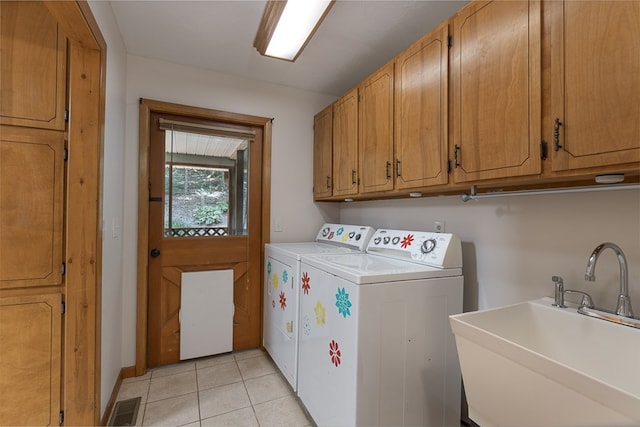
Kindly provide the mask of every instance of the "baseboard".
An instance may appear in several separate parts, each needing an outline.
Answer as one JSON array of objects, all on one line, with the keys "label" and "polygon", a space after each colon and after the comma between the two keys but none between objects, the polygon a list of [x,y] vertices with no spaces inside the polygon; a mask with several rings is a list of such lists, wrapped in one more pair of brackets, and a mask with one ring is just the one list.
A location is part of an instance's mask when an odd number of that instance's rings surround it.
[{"label": "baseboard", "polygon": [[101,425],[106,426],[109,421],[112,412],[115,405],[116,401],[122,382],[126,378],[130,378],[135,376],[135,366],[121,368],[117,379],[113,389],[104,414],[101,420]]}]

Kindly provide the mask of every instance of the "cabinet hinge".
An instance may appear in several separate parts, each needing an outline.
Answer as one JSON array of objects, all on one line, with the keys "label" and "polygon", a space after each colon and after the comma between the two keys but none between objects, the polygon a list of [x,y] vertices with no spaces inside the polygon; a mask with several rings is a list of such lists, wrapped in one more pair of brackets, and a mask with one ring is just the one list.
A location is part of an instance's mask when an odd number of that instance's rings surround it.
[{"label": "cabinet hinge", "polygon": [[70,114],[68,109],[65,109],[64,116],[64,120],[65,122],[69,122]]},{"label": "cabinet hinge", "polygon": [[64,275],[66,274],[66,263],[64,262],[62,262],[61,267],[61,275],[65,276]]},{"label": "cabinet hinge", "polygon": [[64,301],[62,301],[61,304],[60,308],[61,310],[61,315],[64,315],[66,312],[66,305]]},{"label": "cabinet hinge", "polygon": [[540,144],[540,156],[542,160],[546,160],[548,156],[548,144],[546,141],[542,140]]},{"label": "cabinet hinge", "polygon": [[452,35],[449,34],[447,38],[447,42],[448,48],[451,48],[452,47],[453,39]]},{"label": "cabinet hinge", "polygon": [[64,411],[60,411],[59,414],[59,424],[62,425],[64,421]]},{"label": "cabinet hinge", "polygon": [[66,148],[64,148],[63,153],[63,160],[66,161],[68,160],[68,149]]},{"label": "cabinet hinge", "polygon": [[452,162],[449,158],[447,161],[447,172],[449,175],[452,171]]}]

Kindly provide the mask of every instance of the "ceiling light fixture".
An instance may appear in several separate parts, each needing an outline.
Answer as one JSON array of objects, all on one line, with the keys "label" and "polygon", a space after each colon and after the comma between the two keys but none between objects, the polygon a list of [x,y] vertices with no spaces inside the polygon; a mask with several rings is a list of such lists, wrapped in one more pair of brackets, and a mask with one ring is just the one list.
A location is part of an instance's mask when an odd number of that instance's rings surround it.
[{"label": "ceiling light fixture", "polygon": [[333,4],[335,0],[268,0],[266,7],[255,38],[254,45],[261,55],[287,60],[292,62],[296,60],[315,32]]}]

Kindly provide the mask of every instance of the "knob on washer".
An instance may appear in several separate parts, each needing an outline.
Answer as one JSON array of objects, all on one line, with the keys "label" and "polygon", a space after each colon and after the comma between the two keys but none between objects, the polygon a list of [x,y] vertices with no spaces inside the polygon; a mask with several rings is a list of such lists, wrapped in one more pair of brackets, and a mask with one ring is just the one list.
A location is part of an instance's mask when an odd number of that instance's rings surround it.
[{"label": "knob on washer", "polygon": [[427,254],[433,251],[436,247],[436,240],[432,238],[431,238],[424,241],[421,246],[421,251],[423,254]]}]

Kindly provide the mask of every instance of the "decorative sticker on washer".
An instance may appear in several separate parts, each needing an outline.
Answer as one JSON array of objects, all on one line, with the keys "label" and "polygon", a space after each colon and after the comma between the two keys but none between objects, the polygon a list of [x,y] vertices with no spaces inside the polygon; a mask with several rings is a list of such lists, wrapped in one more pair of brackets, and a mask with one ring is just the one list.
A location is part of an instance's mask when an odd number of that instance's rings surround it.
[{"label": "decorative sticker on washer", "polygon": [[288,272],[285,270],[284,269],[282,276],[283,283],[287,283],[288,281]]},{"label": "decorative sticker on washer", "polygon": [[341,240],[343,243],[348,241],[349,237],[349,235],[348,234],[344,234],[341,239]]},{"label": "decorative sticker on washer", "polygon": [[302,285],[303,293],[306,295],[308,295],[310,288],[310,279],[307,272],[304,272],[302,276]]},{"label": "decorative sticker on washer", "polygon": [[272,276],[272,280],[273,286],[274,289],[278,289],[279,284],[279,280],[277,274],[274,272]]},{"label": "decorative sticker on washer", "polygon": [[338,343],[334,340],[332,340],[329,345],[329,353],[331,360],[332,364],[336,367],[338,367],[339,366],[341,362],[340,357],[341,359],[341,351],[340,351]]},{"label": "decorative sticker on washer", "polygon": [[311,323],[310,319],[308,315],[305,315],[303,321],[303,330],[305,335],[310,335],[311,329]]},{"label": "decorative sticker on washer", "polygon": [[267,264],[267,270],[268,274],[270,274],[272,270],[271,262],[269,261]]},{"label": "decorative sticker on washer", "polygon": [[406,248],[411,245],[414,239],[414,237],[412,234],[408,234],[408,235],[402,238],[401,246],[402,248]]},{"label": "decorative sticker on washer", "polygon": [[332,231],[329,233],[328,240],[332,240],[334,236],[334,232]]},{"label": "decorative sticker on washer", "polygon": [[338,288],[336,296],[336,302],[335,304],[338,309],[339,313],[343,315],[343,317],[347,318],[347,315],[351,316],[350,309],[352,305],[351,301],[349,301],[349,295],[344,288]]},{"label": "decorative sticker on washer", "polygon": [[314,309],[315,314],[316,318],[316,323],[319,325],[323,325],[327,322],[325,318],[326,312],[325,308],[320,301],[319,299]]},{"label": "decorative sticker on washer", "polygon": [[283,290],[280,293],[279,300],[280,306],[282,310],[285,310],[286,306],[286,296]]},{"label": "decorative sticker on washer", "polygon": [[342,235],[343,231],[344,233],[344,229],[345,228],[341,227],[336,231],[336,233],[338,236]]}]

